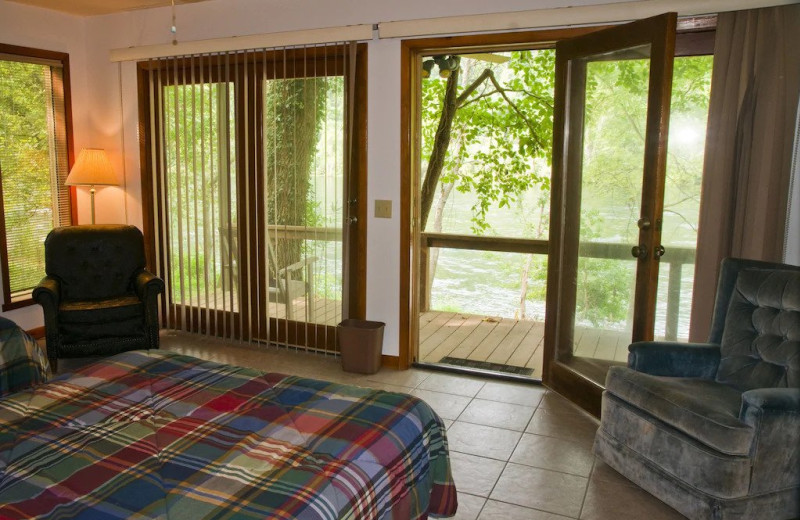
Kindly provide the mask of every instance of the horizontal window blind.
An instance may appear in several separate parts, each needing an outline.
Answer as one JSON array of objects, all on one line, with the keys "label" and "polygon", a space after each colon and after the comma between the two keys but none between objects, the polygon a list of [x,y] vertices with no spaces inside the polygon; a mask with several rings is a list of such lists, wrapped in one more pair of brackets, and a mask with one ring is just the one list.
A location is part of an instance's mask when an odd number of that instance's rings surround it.
[{"label": "horizontal window blind", "polygon": [[5,304],[30,296],[31,290],[44,275],[44,239],[52,227],[71,224],[71,206],[69,189],[64,184],[69,171],[64,72],[63,66],[55,61],[2,54],[0,58],[0,181],[2,185],[4,259],[8,268],[3,271]]}]

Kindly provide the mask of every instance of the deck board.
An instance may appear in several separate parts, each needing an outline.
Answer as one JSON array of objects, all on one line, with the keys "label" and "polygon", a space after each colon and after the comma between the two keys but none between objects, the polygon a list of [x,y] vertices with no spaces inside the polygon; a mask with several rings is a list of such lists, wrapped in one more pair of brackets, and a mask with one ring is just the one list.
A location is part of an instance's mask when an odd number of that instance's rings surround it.
[{"label": "deck board", "polygon": [[[534,369],[532,377],[541,379],[544,347],[544,323],[540,321],[510,319],[437,311],[430,311],[420,314],[420,338],[418,359],[423,362],[436,363],[446,357],[503,364]],[[629,333],[578,326],[575,330],[576,356],[626,361]]]}]

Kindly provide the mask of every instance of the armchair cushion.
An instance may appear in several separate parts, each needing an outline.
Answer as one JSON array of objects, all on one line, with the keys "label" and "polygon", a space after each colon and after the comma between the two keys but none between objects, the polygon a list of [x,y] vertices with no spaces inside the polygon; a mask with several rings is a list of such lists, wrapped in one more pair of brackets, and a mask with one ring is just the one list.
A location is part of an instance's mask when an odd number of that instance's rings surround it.
[{"label": "armchair cushion", "polygon": [[739,273],[729,304],[721,346],[721,359],[716,378],[719,382],[734,386],[742,391],[756,388],[779,387],[800,387],[800,358],[797,354],[800,344],[800,272],[785,270],[760,270],[746,269]]},{"label": "armchair cushion", "polygon": [[609,370],[606,382],[606,391],[635,406],[645,410],[655,418],[715,450],[732,455],[748,456],[753,442],[755,430],[739,419],[743,394],[734,388],[708,379],[662,377],[641,373],[626,367],[613,367]]},{"label": "armchair cushion", "polygon": [[131,275],[145,267],[144,243],[140,231],[133,226],[93,225],[90,233],[86,233],[86,226],[71,226],[59,228],[58,232],[49,234],[45,242],[45,258],[47,274],[60,281],[61,299],[66,300],[98,300],[108,296],[129,293],[133,290]]}]

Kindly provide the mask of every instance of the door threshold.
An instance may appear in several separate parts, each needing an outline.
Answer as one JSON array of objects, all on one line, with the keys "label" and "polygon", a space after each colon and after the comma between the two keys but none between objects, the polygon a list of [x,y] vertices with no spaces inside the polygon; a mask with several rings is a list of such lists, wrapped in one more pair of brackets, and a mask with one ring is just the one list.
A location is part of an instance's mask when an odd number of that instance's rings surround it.
[{"label": "door threshold", "polygon": [[526,376],[471,367],[457,366],[442,363],[426,362],[415,362],[411,365],[416,368],[421,368],[443,372],[465,375],[471,375],[489,379],[542,386],[542,380],[530,376]]}]

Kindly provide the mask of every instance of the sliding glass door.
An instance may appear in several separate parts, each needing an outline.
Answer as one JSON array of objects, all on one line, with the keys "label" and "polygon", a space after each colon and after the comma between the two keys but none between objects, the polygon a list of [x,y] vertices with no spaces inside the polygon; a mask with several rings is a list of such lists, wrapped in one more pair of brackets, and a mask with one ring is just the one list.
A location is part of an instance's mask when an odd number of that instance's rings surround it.
[{"label": "sliding glass door", "polygon": [[364,112],[352,101],[364,91],[364,55],[354,44],[335,45],[174,58],[153,61],[140,66],[143,113],[149,131],[144,150],[148,169],[143,188],[153,197],[144,204],[153,236],[151,259],[167,283],[164,313],[168,327],[252,341],[266,341],[330,350],[336,349],[335,326],[344,316],[363,317],[364,286],[349,272],[362,269],[364,254],[358,254],[363,240],[365,219],[357,217],[366,210],[359,197],[364,190],[364,153],[357,145],[364,140]]}]

